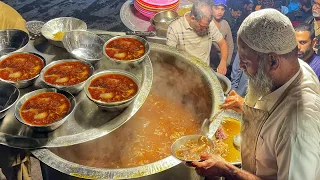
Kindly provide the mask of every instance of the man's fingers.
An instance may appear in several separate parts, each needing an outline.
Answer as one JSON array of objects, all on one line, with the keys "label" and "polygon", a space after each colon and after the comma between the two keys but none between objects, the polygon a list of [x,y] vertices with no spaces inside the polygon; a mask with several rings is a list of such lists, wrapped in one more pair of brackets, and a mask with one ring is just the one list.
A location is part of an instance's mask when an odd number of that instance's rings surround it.
[{"label": "man's fingers", "polygon": [[197,168],[203,168],[207,167],[208,163],[205,161],[201,162],[197,162],[196,161],[192,162],[192,165]]}]

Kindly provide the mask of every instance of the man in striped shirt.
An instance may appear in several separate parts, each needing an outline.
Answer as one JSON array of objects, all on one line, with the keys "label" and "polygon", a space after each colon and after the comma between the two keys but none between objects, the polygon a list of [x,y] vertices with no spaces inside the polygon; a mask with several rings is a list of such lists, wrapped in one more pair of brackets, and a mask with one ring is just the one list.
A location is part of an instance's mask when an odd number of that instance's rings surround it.
[{"label": "man in striped shirt", "polygon": [[212,1],[208,0],[196,0],[193,5],[191,12],[187,12],[184,16],[176,20],[169,25],[167,33],[167,45],[183,50],[200,59],[208,65],[209,65],[210,61],[210,53],[212,42],[216,42],[219,46],[221,50],[221,58],[220,63],[216,71],[224,75],[226,74],[227,68],[228,46],[225,40],[212,20]]}]

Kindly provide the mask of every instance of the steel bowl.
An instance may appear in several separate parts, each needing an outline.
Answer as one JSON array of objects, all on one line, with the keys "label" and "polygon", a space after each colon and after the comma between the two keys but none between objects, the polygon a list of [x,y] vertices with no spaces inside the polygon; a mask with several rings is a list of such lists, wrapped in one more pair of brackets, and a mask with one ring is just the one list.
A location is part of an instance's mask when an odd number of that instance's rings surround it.
[{"label": "steel bowl", "polygon": [[[105,71],[102,71],[98,73],[93,75],[89,78],[87,80],[85,84],[84,89],[85,93],[89,99],[95,103],[96,103],[96,105],[105,110],[112,111],[116,111],[121,110],[125,108],[130,105],[137,95],[139,94],[141,86],[139,81],[137,77],[131,73],[121,70],[109,70]],[[92,98],[90,93],[89,93],[88,89],[92,81],[93,80],[98,77],[107,74],[118,74],[123,75],[130,78],[137,84],[138,88],[138,90],[134,96],[128,99],[122,101],[114,102],[109,102],[109,103],[98,100]]]},{"label": "steel bowl", "polygon": [[174,11],[168,10],[164,11],[162,11],[156,14],[152,17],[152,22],[153,20],[156,29],[165,30],[167,30],[169,25],[175,20],[178,18],[178,13]]},{"label": "steel bowl", "polygon": [[30,37],[34,39],[41,36],[41,29],[45,23],[46,22],[40,21],[33,20],[35,21],[30,21],[26,22],[25,26],[28,31],[29,31],[30,35]]},{"label": "steel bowl", "polygon": [[[189,162],[196,161],[200,161],[200,156],[198,160],[183,159],[176,154],[177,150],[183,145],[185,144],[190,140],[197,140],[202,136],[204,135],[187,135],[189,136],[184,136],[178,139],[172,144],[171,149],[171,154],[176,158],[182,161]],[[205,136],[209,141],[210,144],[213,148],[213,143],[211,139],[206,137],[205,135],[204,138]]]},{"label": "steel bowl", "polygon": [[94,71],[94,67],[89,63],[84,61],[72,59],[62,59],[64,60],[60,60],[52,62],[43,68],[40,74],[40,80],[44,82],[46,85],[62,90],[67,91],[73,94],[75,94],[81,91],[83,88],[86,81],[81,82],[77,84],[69,86],[63,86],[49,83],[44,80],[44,73],[50,68],[55,65],[67,62],[80,62],[85,64],[89,66],[90,68],[89,78],[93,73]]},{"label": "steel bowl", "polygon": [[[111,60],[118,63],[125,64],[137,64],[141,62],[145,59],[146,55],[147,57],[150,51],[150,48],[149,43],[145,39],[138,36],[130,35],[123,35],[125,36],[120,36],[114,37],[110,39],[104,44],[103,48],[103,52],[106,57]],[[117,39],[121,39],[122,38],[132,38],[138,40],[143,43],[145,47],[145,51],[144,55],[137,59],[129,60],[120,60],[112,58],[108,56],[105,49],[106,49],[107,44],[108,44],[112,41]]]},{"label": "steel bowl", "polygon": [[75,58],[86,61],[91,63],[95,63],[101,59],[103,55],[103,50],[102,48],[104,44],[104,40],[97,35],[91,32],[78,30],[74,30],[76,31],[72,31],[66,32],[64,36],[62,41],[64,46],[69,53]]},{"label": "steel bowl", "polygon": [[25,32],[21,30],[11,29],[7,29],[9,30],[1,30],[0,33],[0,57],[9,53],[14,52],[20,50],[26,46],[28,44],[29,40],[29,35]]},{"label": "steel bowl", "polygon": [[[33,84],[36,79],[38,78],[40,73],[39,74],[35,76],[32,78],[26,80],[16,81],[17,82],[1,79],[0,77],[0,80],[6,82],[10,83],[14,85],[18,88],[25,88]],[[5,55],[0,58],[0,62],[8,57],[12,55],[21,54],[30,54],[34,55],[38,57],[43,61],[45,67],[46,63],[46,62],[44,58],[40,55],[35,53],[29,52],[17,52],[15,53],[11,53],[7,55]]]},{"label": "steel bowl", "polygon": [[[36,90],[26,94],[20,98],[15,107],[15,115],[16,117],[20,122],[36,131],[45,132],[53,131],[54,130],[61,126],[68,118],[70,114],[74,111],[76,103],[75,97],[70,93],[66,91],[59,90],[54,88],[48,88],[46,89],[42,89]],[[39,94],[40,94],[45,92],[54,92],[59,93],[64,95],[69,99],[70,103],[70,109],[68,113],[61,119],[53,123],[46,125],[33,125],[28,123],[23,120],[20,114],[20,110],[23,104],[32,97]]]},{"label": "steel bowl", "polygon": [[43,36],[47,39],[53,44],[59,47],[65,48],[64,47],[62,41],[63,40],[56,40],[52,38],[54,38],[54,34],[60,31],[65,33],[66,32],[73,30],[86,30],[87,28],[87,26],[85,22],[79,19],[72,17],[59,17],[61,18],[56,18],[49,21],[45,23],[41,29],[41,32]]},{"label": "steel bowl", "polygon": [[0,119],[2,119],[6,114],[8,109],[10,109],[16,102],[19,98],[20,92],[18,88],[13,85],[9,83],[3,82],[0,81]]}]

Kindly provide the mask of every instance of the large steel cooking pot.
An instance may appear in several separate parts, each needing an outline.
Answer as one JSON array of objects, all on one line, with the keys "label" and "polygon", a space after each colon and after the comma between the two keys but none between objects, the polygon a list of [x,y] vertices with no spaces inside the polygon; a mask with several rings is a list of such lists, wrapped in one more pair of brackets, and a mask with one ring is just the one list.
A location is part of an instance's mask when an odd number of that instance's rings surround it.
[{"label": "large steel cooking pot", "polygon": [[[106,136],[95,140],[73,146],[47,149],[42,149],[31,151],[35,156],[44,163],[52,168],[47,168],[43,169],[44,173],[48,179],[58,179],[61,175],[61,178],[73,179],[77,177],[92,179],[123,179],[140,178],[144,180],[171,179],[173,180],[180,179],[186,180],[191,179],[199,179],[194,170],[183,165],[180,160],[176,159],[169,154],[164,158],[157,161],[134,167],[113,169],[105,167],[112,162],[102,158],[106,152],[106,144],[110,143],[118,143],[117,135],[110,139],[113,135],[111,133]],[[212,118],[214,114],[223,101],[223,92],[218,80],[213,71],[202,62],[186,53],[163,45],[151,43],[151,47],[150,58],[153,64],[153,69],[154,75],[152,89],[150,94],[156,94],[175,103],[179,103],[184,105],[185,112],[192,112],[195,120],[200,123],[206,118]],[[131,120],[122,126],[125,127],[134,124],[135,119],[130,119]],[[94,157],[86,155],[91,153]],[[127,130],[134,127],[129,126]],[[62,173],[53,170],[54,168]],[[155,117],[157,112],[153,112]],[[50,174],[55,172],[55,175]]]}]

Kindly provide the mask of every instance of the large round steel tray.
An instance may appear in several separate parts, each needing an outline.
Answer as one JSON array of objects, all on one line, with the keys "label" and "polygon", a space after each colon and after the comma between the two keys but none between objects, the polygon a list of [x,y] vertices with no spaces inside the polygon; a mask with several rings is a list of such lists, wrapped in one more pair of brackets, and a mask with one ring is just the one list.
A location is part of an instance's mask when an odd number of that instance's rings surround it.
[{"label": "large round steel tray", "polygon": [[[127,0],[122,6],[120,10],[120,16],[121,20],[126,27],[133,31],[155,31],[150,22],[150,18],[146,17],[136,10],[134,6],[133,5],[133,1],[131,0]],[[181,7],[192,3],[191,0],[180,0],[179,7]]]},{"label": "large round steel tray", "polygon": [[[129,71],[136,75],[140,81],[142,87],[139,94],[130,106],[121,112],[108,112],[100,110],[93,102],[88,99],[83,91],[76,95],[77,104],[73,113],[63,125],[56,130],[48,133],[43,133],[37,132],[19,122],[14,115],[14,107],[10,109],[8,113],[4,119],[0,120],[0,144],[13,147],[24,148],[55,147],[67,146],[85,142],[101,137],[111,132],[119,127],[131,118],[139,109],[146,99],[151,88],[153,75],[151,62],[148,55],[140,65],[134,67],[122,66],[113,62],[108,60],[104,57],[96,64],[94,65],[96,73],[97,72],[108,69],[121,69]],[[65,49],[53,46],[43,38],[40,38],[35,41],[31,41],[24,51],[29,51],[37,53],[45,57],[47,64],[54,60],[73,58],[69,54]],[[24,89],[20,89],[21,96],[33,90],[45,87],[45,85],[38,79],[33,86]]]},{"label": "large round steel tray", "polygon": [[[222,103],[224,98],[222,89],[217,78],[211,68],[206,66],[202,61],[186,53],[167,46],[151,43],[151,47],[150,58],[152,62],[154,75],[151,92],[169,98],[173,101],[179,101],[189,100],[185,106],[192,106],[192,111],[196,111],[196,118],[201,122],[206,118],[212,118]],[[182,179],[186,180],[199,178],[193,169],[181,164],[181,161],[170,156],[150,164],[129,168],[111,169],[95,167],[78,163],[75,161],[87,161],[89,165],[92,160],[101,162],[108,165],[108,160],[101,160],[104,153],[108,153],[102,146],[106,146],[108,138],[111,134],[92,141],[80,144],[74,146],[66,147],[33,150],[32,153],[41,161],[47,165],[65,174],[72,176],[93,179],[129,179],[133,178],[152,179]],[[85,158],[80,154],[87,154],[94,153],[94,157]],[[48,175],[48,177],[53,177],[57,178],[64,174],[56,175]],[[73,152],[76,152],[76,156]]]}]

